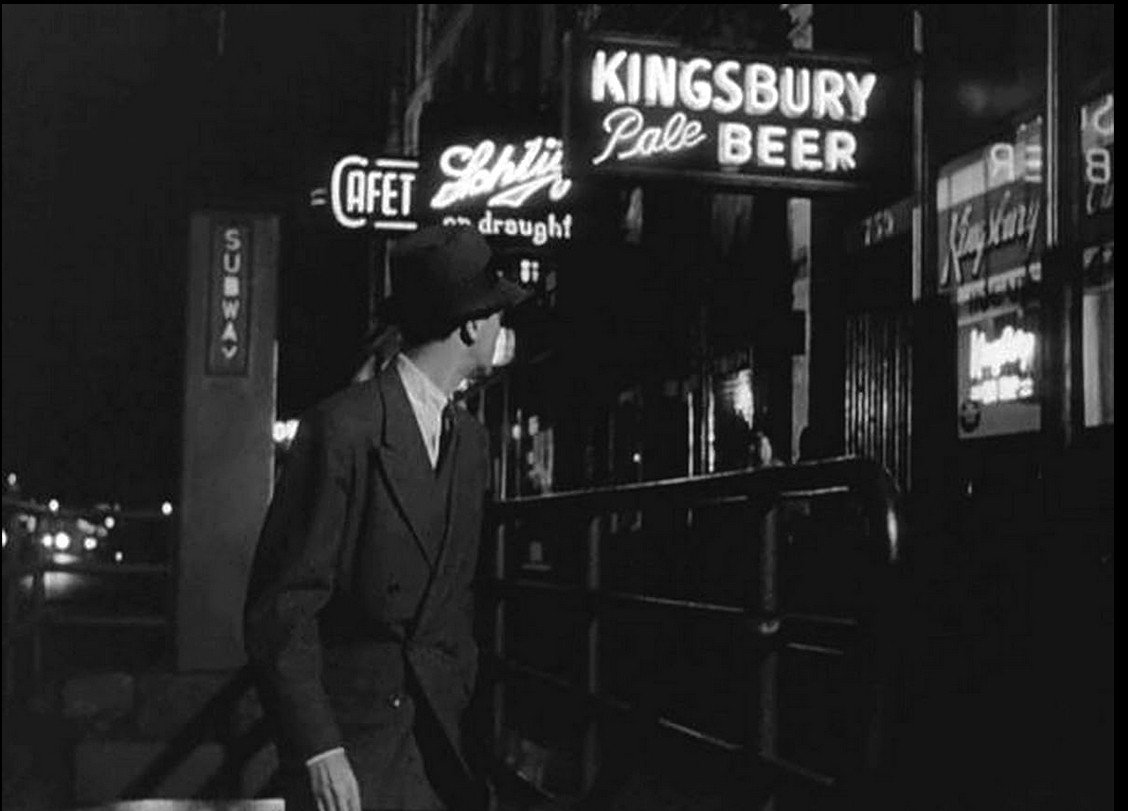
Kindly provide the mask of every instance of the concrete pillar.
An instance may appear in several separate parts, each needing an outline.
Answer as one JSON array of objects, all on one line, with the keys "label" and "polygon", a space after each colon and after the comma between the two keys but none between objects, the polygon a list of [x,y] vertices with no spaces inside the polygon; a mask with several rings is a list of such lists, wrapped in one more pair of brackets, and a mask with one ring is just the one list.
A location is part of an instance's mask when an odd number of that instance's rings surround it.
[{"label": "concrete pillar", "polygon": [[274,216],[217,212],[193,214],[190,228],[182,472],[177,579],[176,651],[179,670],[226,670],[244,663],[241,622],[246,583],[258,533],[271,494],[273,471],[273,425],[275,410],[275,338],[279,225]]}]

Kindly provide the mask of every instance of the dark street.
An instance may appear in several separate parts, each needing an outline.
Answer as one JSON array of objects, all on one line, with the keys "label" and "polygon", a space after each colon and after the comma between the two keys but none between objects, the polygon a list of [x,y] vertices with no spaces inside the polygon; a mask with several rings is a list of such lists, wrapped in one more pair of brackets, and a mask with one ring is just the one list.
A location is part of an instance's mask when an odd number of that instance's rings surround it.
[{"label": "dark street", "polygon": [[3,6],[4,811],[718,811],[1112,809],[1114,792],[1114,13],[1112,4],[99,4]]}]

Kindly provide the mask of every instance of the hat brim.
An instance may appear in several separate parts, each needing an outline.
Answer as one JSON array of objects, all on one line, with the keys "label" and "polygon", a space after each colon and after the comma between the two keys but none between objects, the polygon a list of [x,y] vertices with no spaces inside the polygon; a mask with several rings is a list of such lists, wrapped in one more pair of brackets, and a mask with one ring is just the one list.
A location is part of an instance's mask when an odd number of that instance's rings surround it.
[{"label": "hat brim", "polygon": [[489,289],[467,301],[462,309],[462,314],[466,317],[483,316],[510,309],[522,303],[531,296],[531,291],[503,277],[498,277],[495,284]]},{"label": "hat brim", "polygon": [[459,304],[456,311],[452,313],[440,313],[425,311],[412,313],[406,309],[402,300],[394,295],[382,301],[378,306],[379,315],[384,322],[402,325],[406,322],[425,320],[442,321],[444,325],[452,325],[464,320],[489,316],[497,312],[505,311],[517,306],[531,297],[531,291],[499,275],[490,287],[469,296]]}]

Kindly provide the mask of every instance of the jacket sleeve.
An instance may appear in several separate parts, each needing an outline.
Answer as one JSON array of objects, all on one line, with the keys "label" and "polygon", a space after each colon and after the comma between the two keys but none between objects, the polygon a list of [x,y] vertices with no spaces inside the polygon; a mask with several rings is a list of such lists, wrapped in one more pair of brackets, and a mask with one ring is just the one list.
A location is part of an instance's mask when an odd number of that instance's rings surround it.
[{"label": "jacket sleeve", "polygon": [[348,464],[334,444],[323,414],[315,411],[303,419],[266,517],[252,567],[244,615],[244,632],[246,649],[266,711],[278,730],[281,750],[302,760],[342,745],[341,734],[321,681],[322,655],[317,616],[332,596],[345,529],[350,476]]}]

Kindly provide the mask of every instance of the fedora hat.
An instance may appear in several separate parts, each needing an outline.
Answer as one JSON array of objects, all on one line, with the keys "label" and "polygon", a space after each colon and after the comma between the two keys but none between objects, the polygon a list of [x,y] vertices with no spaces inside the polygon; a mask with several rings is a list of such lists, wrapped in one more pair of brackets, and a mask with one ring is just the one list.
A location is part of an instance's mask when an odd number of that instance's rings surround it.
[{"label": "fedora hat", "polygon": [[427,226],[399,241],[390,253],[391,291],[386,310],[388,319],[413,332],[438,336],[454,328],[463,321],[476,317],[482,317],[513,306],[527,298],[528,292],[518,285],[502,277],[493,262],[493,253],[481,234],[471,226]]}]

